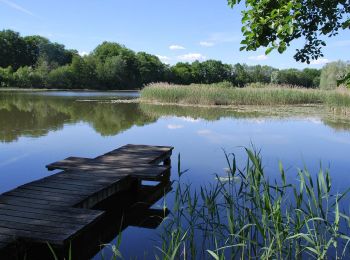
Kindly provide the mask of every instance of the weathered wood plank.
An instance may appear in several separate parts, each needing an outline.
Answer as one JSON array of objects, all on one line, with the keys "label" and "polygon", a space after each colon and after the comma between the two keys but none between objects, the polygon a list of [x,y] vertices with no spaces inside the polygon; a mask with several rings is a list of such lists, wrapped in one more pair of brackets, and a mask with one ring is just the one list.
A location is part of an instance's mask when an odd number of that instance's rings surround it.
[{"label": "weathered wood plank", "polygon": [[0,234],[9,235],[17,237],[19,237],[33,241],[39,241],[43,242],[44,241],[50,243],[59,245],[63,245],[70,237],[66,235],[62,234],[56,234],[46,233],[38,230],[34,231],[22,230],[14,228],[9,228],[0,226]]},{"label": "weathered wood plank", "polygon": [[[58,228],[62,230],[79,230],[84,227],[84,225],[88,224],[88,222],[80,224],[74,223],[68,223],[61,221],[58,220],[49,216],[44,219],[42,217],[40,218],[30,218],[26,217],[29,216],[24,214],[21,216],[16,216],[9,211],[8,210],[7,214],[1,214],[0,212],[0,222],[8,222],[15,223],[24,224],[25,226],[32,225],[36,227],[37,226],[49,227]],[[0,223],[0,227],[2,224]]]},{"label": "weathered wood plank", "polygon": [[54,183],[67,185],[80,187],[81,188],[87,188],[94,189],[98,188],[103,187],[103,184],[92,183],[82,179],[80,180],[67,180],[61,179],[55,175],[53,175],[49,178],[45,178],[41,180],[34,182],[37,183],[44,183],[42,184],[49,183]]},{"label": "weathered wood plank", "polygon": [[103,189],[103,185],[85,185],[81,183],[80,185],[78,181],[73,182],[75,181],[53,180],[48,181],[44,180],[42,181],[38,181],[34,183],[32,183],[33,186],[50,187],[54,188],[56,187],[58,188],[70,190],[70,189],[75,190],[84,190],[92,192],[99,191],[97,190]]},{"label": "weathered wood plank", "polygon": [[30,190],[34,190],[48,192],[54,194],[61,195],[65,195],[69,196],[70,194],[77,195],[83,195],[87,196],[87,195],[91,194],[91,192],[86,190],[72,190],[62,189],[50,187],[45,187],[30,185],[25,185],[18,187],[21,189]]},{"label": "weathered wood plank", "polygon": [[26,188],[20,187],[15,190],[16,191],[20,191],[26,193],[35,194],[39,194],[43,196],[44,197],[48,196],[53,197],[57,197],[66,198],[68,199],[73,197],[74,198],[84,198],[88,195],[92,193],[89,192],[73,193],[72,192],[68,193],[69,192],[64,193],[57,192],[57,189],[51,189],[47,188],[47,189],[38,187],[38,189],[33,188],[33,186],[31,187]]},{"label": "weathered wood plank", "polygon": [[[29,223],[23,223],[7,220],[3,220],[3,218],[0,222],[0,227],[12,229],[28,231],[32,232],[36,232],[39,231],[45,233],[54,234],[52,235],[59,234],[66,235],[68,238],[76,232],[76,229],[68,228],[57,227],[40,225],[38,224],[32,224],[28,218]],[[1,220],[1,215],[0,218]]]},{"label": "weathered wood plank", "polygon": [[79,192],[81,191],[85,192],[89,192],[89,194],[96,192],[104,188],[99,187],[97,188],[84,187],[73,185],[59,183],[55,182],[50,183],[46,182],[34,182],[36,183],[32,183],[29,185],[25,187],[39,187],[56,189],[63,190],[71,191],[75,191]]},{"label": "weathered wood plank", "polygon": [[[162,180],[163,176],[168,176],[170,167],[156,165],[170,158],[172,147],[161,146],[127,145],[93,159],[74,157],[69,157],[63,160],[47,165],[48,169],[64,169],[64,171],[24,185],[0,195],[0,248],[5,247],[17,238],[43,243],[49,242],[55,245],[62,245],[85,228],[102,216],[105,212],[73,207],[90,207],[116,193],[131,186],[135,179],[144,180]],[[154,223],[140,223],[141,219],[135,216],[135,223],[151,227]],[[150,214],[158,215],[151,212]]]},{"label": "weathered wood plank", "polygon": [[65,196],[57,196],[44,194],[43,192],[37,191],[28,191],[16,189],[16,190],[11,191],[3,194],[10,196],[14,196],[26,198],[30,198],[48,201],[59,202],[74,203],[72,204],[77,203],[85,198],[82,196],[73,195],[69,197]]},{"label": "weathered wood plank", "polygon": [[39,207],[30,207],[30,205],[21,205],[1,204],[0,202],[0,209],[8,210],[12,210],[26,213],[27,212],[32,213],[49,215],[61,217],[67,217],[75,219],[81,219],[84,221],[91,221],[96,218],[101,216],[105,213],[103,211],[86,209],[82,208],[64,207],[59,207],[39,205]]},{"label": "weathered wood plank", "polygon": [[8,209],[1,209],[0,207],[0,215],[12,216],[19,217],[23,217],[40,220],[45,220],[50,219],[51,221],[67,223],[84,225],[88,222],[93,221],[96,217],[92,218],[89,214],[89,218],[75,217],[75,216],[71,214],[68,216],[57,216],[57,212],[53,211],[49,212],[43,212],[39,213],[35,212],[35,213],[31,212]]},{"label": "weathered wood plank", "polygon": [[28,207],[40,207],[40,205],[45,206],[69,206],[69,203],[63,202],[55,202],[44,200],[39,199],[35,199],[23,197],[13,196],[3,195],[1,196],[0,197],[0,202],[13,205],[26,205],[26,202]]}]

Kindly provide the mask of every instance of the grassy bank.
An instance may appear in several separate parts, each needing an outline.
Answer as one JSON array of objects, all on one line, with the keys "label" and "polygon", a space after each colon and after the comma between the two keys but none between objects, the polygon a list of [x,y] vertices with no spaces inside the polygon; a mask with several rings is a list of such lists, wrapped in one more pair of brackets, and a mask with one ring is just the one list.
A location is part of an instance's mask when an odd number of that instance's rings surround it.
[{"label": "grassy bank", "polygon": [[338,107],[350,107],[350,92],[346,90],[340,91],[324,91],[316,89],[307,89],[288,87],[280,87],[273,85],[262,87],[256,87],[234,88],[225,83],[202,85],[195,84],[187,86],[177,85],[172,85],[164,83],[155,83],[147,86],[141,92],[141,100],[153,102],[182,104],[201,105],[223,105],[227,106],[248,105],[290,105],[313,104],[325,104]]}]

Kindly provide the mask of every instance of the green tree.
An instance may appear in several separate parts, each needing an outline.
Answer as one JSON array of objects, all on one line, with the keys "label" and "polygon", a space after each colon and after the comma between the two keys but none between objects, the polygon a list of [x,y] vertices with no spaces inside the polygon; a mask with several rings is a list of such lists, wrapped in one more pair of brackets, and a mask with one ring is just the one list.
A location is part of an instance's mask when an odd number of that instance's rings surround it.
[{"label": "green tree", "polygon": [[11,66],[16,69],[22,66],[31,65],[31,60],[30,53],[24,40],[20,35],[20,34],[11,30],[4,30],[0,32],[0,67],[6,67]]},{"label": "green tree", "polygon": [[10,66],[6,68],[1,68],[0,66],[0,87],[11,87],[11,86],[13,83],[13,71],[11,66]]},{"label": "green tree", "polygon": [[87,57],[86,58],[81,57],[78,55],[74,55],[70,67],[73,74],[74,78],[73,84],[74,88],[96,88],[97,86],[97,77],[95,69],[95,65],[91,60],[91,59]]},{"label": "green tree", "polygon": [[316,69],[305,69],[301,71],[302,70],[294,69],[283,69],[285,70],[280,70],[275,73],[274,74],[271,79],[271,82],[277,84],[283,84],[296,86],[310,88],[314,88],[319,86],[319,81],[320,71]]},{"label": "green tree", "polygon": [[248,67],[246,64],[242,64],[238,63],[233,66],[234,84],[240,87],[242,87],[246,84],[252,82],[252,79],[249,73],[248,72]]},{"label": "green tree", "polygon": [[166,67],[159,59],[157,56],[148,54],[144,52],[140,52],[136,54],[136,56],[138,63],[138,68],[139,70],[141,83],[144,85],[153,82],[157,82],[164,81],[165,77],[165,73]]},{"label": "green tree", "polygon": [[349,72],[350,66],[346,62],[340,61],[335,61],[337,62],[332,62],[325,65],[322,69],[320,79],[320,88],[323,89],[335,89],[338,85],[338,81],[340,81],[345,78],[345,77]]},{"label": "green tree", "polygon": [[[285,51],[292,41],[301,38],[305,38],[305,44],[301,49],[297,49],[294,58],[298,61],[310,63],[310,60],[322,57],[322,46],[327,45],[323,38],[325,36],[331,37],[338,34],[339,30],[350,28],[350,0],[286,0],[272,1],[266,0],[262,1],[252,0],[245,0],[246,9],[242,11],[242,30],[244,39],[241,42],[242,45],[241,50],[254,51],[261,47],[266,47],[266,54],[276,49],[281,53]],[[228,0],[228,4],[232,7],[243,1],[241,0]]]},{"label": "green tree", "polygon": [[305,79],[306,77],[307,83],[308,85],[305,87],[309,87],[318,88],[320,84],[320,80],[321,70],[319,69],[306,68],[301,72],[303,72]]},{"label": "green tree", "polygon": [[202,62],[196,61],[192,63],[191,68],[193,79],[194,82],[199,83],[205,83],[207,84],[221,82],[226,80],[230,80],[232,73],[232,69],[230,65],[224,64],[220,61],[214,60],[209,60]]},{"label": "green tree", "polygon": [[175,65],[171,67],[171,74],[172,72],[171,82],[179,84],[191,84],[193,81],[192,69],[191,64],[187,63],[180,62]]},{"label": "green tree", "polygon": [[124,88],[124,83],[125,77],[124,79],[127,69],[127,64],[125,60],[124,60],[122,56],[118,55],[118,56],[107,57],[104,63],[99,63],[97,66],[96,70],[97,76],[99,80],[103,87],[109,89],[113,89]]},{"label": "green tree", "polygon": [[350,71],[349,73],[345,75],[342,79],[338,80],[338,85],[343,85],[343,83],[346,87],[350,88]]},{"label": "green tree", "polygon": [[27,66],[23,66],[25,67],[20,67],[17,71],[13,73],[13,86],[19,88],[39,88],[44,86],[43,78],[41,74],[33,69],[34,68]]},{"label": "green tree", "polygon": [[74,75],[70,66],[68,65],[64,65],[66,66],[61,66],[57,68],[50,71],[47,77],[47,87],[52,88],[65,89],[69,89],[73,88],[74,84]]},{"label": "green tree", "polygon": [[272,68],[274,67],[257,65],[256,66],[252,66],[248,67],[248,73],[250,74],[251,80],[252,82],[269,83],[271,82],[271,76],[273,72],[277,70],[278,69]]},{"label": "green tree", "polygon": [[134,89],[140,87],[141,83],[140,74],[138,63],[135,53],[131,50],[126,48],[120,44],[108,42],[105,42],[100,45],[96,47],[92,54],[95,59],[96,63],[96,72],[99,80],[102,85],[105,84],[107,88],[111,89],[115,88],[126,89]]}]

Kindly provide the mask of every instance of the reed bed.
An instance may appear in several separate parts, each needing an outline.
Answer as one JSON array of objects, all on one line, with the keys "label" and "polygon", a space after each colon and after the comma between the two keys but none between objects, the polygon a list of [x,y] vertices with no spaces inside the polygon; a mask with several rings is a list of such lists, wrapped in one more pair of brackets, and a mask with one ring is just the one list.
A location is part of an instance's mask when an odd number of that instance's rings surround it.
[{"label": "reed bed", "polygon": [[[350,255],[350,214],[342,209],[348,204],[347,195],[350,189],[342,193],[332,191],[332,184],[330,172],[322,169],[314,176],[305,168],[297,171],[297,181],[292,183],[288,182],[283,165],[279,162],[279,178],[271,180],[263,168],[263,161],[259,151],[245,148],[246,162],[243,168],[237,166],[235,154],[225,154],[228,166],[226,176],[216,176],[215,182],[195,188],[190,184],[182,181],[182,176],[187,171],[182,171],[180,154],[178,160],[178,178],[173,181],[174,193],[174,201],[170,216],[165,217],[160,231],[160,240],[155,252],[150,248],[152,259],[213,259],[217,260],[234,259],[349,259]],[[119,249],[123,234],[119,234],[115,245],[107,245],[107,250],[112,251],[112,256],[105,258],[102,250],[101,259],[124,259]],[[58,259],[53,249],[48,245],[54,259]],[[165,212],[168,206],[165,198],[163,207]],[[72,258],[70,247],[67,260]]]},{"label": "reed bed", "polygon": [[250,105],[266,106],[279,105],[292,105],[315,104],[324,104],[332,106],[350,107],[350,96],[348,91],[326,91],[315,89],[305,89],[289,86],[280,87],[273,85],[259,88],[255,87],[236,88],[227,83],[210,84],[206,85],[194,84],[188,86],[180,85],[175,85],[164,83],[152,83],[144,88],[141,92],[141,100],[151,102],[179,104],[204,105],[222,105],[227,106]]},{"label": "reed bed", "polygon": [[349,234],[350,220],[349,214],[342,211],[344,199],[348,192],[333,194],[330,173],[321,169],[316,176],[312,177],[308,170],[304,169],[297,172],[298,179],[297,183],[288,183],[283,165],[279,165],[280,176],[279,180],[270,180],[264,170],[260,153],[246,148],[247,162],[241,171],[236,165],[235,155],[226,155],[229,168],[227,177],[223,178],[218,176],[216,183],[195,189],[189,184],[183,183],[181,179],[182,171],[179,163],[179,178],[175,183],[175,202],[171,217],[166,218],[161,235],[162,244],[157,259],[348,259],[350,255],[348,244],[350,240]]}]

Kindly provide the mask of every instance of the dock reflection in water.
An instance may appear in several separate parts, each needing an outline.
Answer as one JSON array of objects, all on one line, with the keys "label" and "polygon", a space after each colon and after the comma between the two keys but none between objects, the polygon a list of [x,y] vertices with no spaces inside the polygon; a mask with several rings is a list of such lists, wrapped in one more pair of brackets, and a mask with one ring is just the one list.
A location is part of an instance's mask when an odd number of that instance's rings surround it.
[{"label": "dock reflection in water", "polygon": [[[106,200],[96,205],[93,209],[97,209],[106,211],[103,217],[75,238],[70,245],[63,248],[53,248],[59,259],[68,259],[70,250],[73,259],[90,259],[105,247],[121,232],[130,226],[133,226],[152,229],[156,229],[169,213],[169,209],[153,209],[152,206],[169,192],[171,191],[170,175],[168,178],[155,185],[144,184],[136,182],[130,190],[118,193]],[[22,249],[21,251],[27,255],[27,259],[53,259],[53,255],[48,246],[40,245],[26,245],[31,250]]]}]

